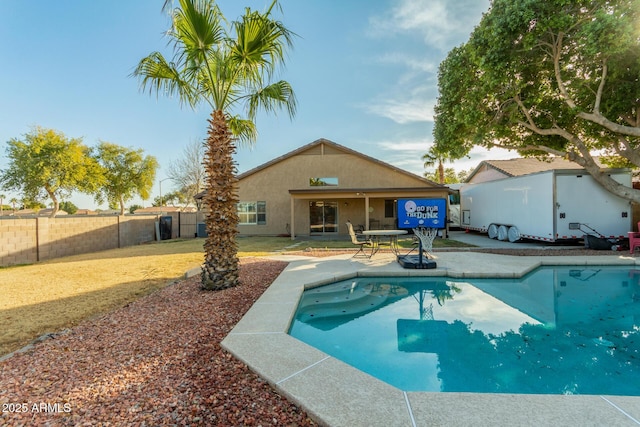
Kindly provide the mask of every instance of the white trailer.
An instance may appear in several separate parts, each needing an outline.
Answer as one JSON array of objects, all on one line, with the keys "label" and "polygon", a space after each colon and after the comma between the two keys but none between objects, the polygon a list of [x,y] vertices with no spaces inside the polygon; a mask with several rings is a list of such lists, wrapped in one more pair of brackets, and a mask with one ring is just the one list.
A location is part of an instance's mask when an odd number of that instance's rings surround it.
[{"label": "white trailer", "polygon": [[[478,183],[466,183],[460,188],[461,208],[461,228],[488,233],[489,237],[514,242],[523,238],[551,242],[582,239],[589,229],[595,230],[599,235],[608,238],[624,238],[632,228],[632,211],[630,202],[614,195],[606,190],[584,170],[552,170],[532,174]],[[631,187],[631,174],[630,170],[616,169],[608,172],[613,179],[627,186]]]}]

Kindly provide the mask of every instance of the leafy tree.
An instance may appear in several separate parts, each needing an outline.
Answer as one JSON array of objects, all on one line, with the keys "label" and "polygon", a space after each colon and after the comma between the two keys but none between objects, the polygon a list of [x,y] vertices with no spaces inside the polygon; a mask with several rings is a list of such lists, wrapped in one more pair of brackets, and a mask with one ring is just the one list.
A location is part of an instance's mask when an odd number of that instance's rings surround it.
[{"label": "leafy tree", "polygon": [[162,195],[162,197],[158,196],[153,199],[152,206],[168,206],[166,205],[175,206],[184,206],[188,203],[185,194],[180,191],[175,191],[171,192]]},{"label": "leafy tree", "polygon": [[100,142],[96,149],[95,157],[103,169],[104,182],[95,194],[95,200],[99,203],[107,201],[110,207],[119,207],[121,216],[125,214],[125,203],[138,195],[144,200],[150,197],[150,192],[153,185],[158,164],[154,156],[144,156],[142,149],[135,150],[106,142]]},{"label": "leafy tree", "polygon": [[462,170],[457,173],[457,182],[461,182],[459,183],[465,182],[474,170],[474,168],[470,168],[469,170]]},{"label": "leafy tree", "polygon": [[60,211],[61,209],[71,215],[75,214],[78,210],[78,207],[73,203],[69,201],[64,201],[59,204]]},{"label": "leafy tree", "polygon": [[473,146],[499,147],[516,150],[523,155],[545,157],[551,155],[564,157],[582,166],[607,190],[629,200],[640,202],[640,191],[618,183],[606,174],[597,164],[592,153],[605,153],[615,165],[640,166],[640,25],[640,0],[493,0],[490,9],[484,16],[467,43],[452,50],[440,65],[438,82],[440,94],[435,110],[436,114],[434,133],[438,152],[445,152],[455,159],[466,155]]},{"label": "leafy tree", "polygon": [[132,214],[138,209],[144,208],[143,207],[143,206],[136,204],[132,204],[134,205],[130,205],[129,209],[129,213]]},{"label": "leafy tree", "polygon": [[169,167],[168,176],[172,181],[178,185],[182,194],[180,202],[188,206],[195,201],[195,196],[204,189],[205,173],[203,162],[205,155],[205,146],[203,142],[198,141],[194,141],[183,148],[183,156],[171,163]]},{"label": "leafy tree", "polygon": [[31,209],[36,210],[45,209],[46,205],[40,201],[26,198],[25,197],[22,201],[22,209]]},{"label": "leafy tree", "polygon": [[50,198],[53,206],[51,217],[55,216],[59,210],[59,199],[68,196],[75,190],[88,193],[92,193],[103,180],[99,166],[90,154],[90,149],[83,144],[81,138],[67,138],[63,133],[50,129],[36,127],[33,131],[25,135],[23,140],[15,138],[7,142],[7,156],[10,161],[9,168],[0,172],[0,185],[5,189],[20,192],[24,198],[35,201],[45,197]]},{"label": "leafy tree", "polygon": [[[254,120],[259,108],[271,113],[283,107],[293,117],[296,105],[294,94],[290,84],[284,81],[272,83],[275,73],[284,61],[285,48],[291,45],[292,34],[282,23],[272,19],[271,12],[279,1],[273,0],[266,12],[262,13],[246,8],[243,16],[229,24],[213,0],[179,0],[179,6],[172,11],[173,25],[168,34],[174,45],[173,61],[166,60],[162,54],[156,52],[141,60],[133,74],[141,79],[142,88],[169,95],[178,95],[182,103],[194,107],[204,101],[213,111],[210,117],[204,161],[206,174],[204,207],[207,212],[206,225],[208,236],[204,244],[205,256],[202,272],[202,287],[213,291],[238,285],[238,262],[236,241],[238,218],[236,207],[238,201],[235,186],[235,165],[233,159],[236,141],[253,142],[257,136]],[[245,106],[244,115],[240,115],[235,109]]]},{"label": "leafy tree", "polygon": [[[443,184],[452,184],[461,182],[458,174],[454,168],[443,168],[442,172],[441,170],[436,170],[431,173],[425,172],[424,174],[425,178],[429,179],[429,180]],[[439,180],[442,179],[442,182]]]}]

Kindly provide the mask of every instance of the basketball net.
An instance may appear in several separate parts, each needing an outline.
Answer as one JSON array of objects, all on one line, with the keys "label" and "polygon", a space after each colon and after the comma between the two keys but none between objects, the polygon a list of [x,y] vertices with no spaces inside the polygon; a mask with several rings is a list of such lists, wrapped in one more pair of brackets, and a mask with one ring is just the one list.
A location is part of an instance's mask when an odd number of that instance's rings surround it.
[{"label": "basketball net", "polygon": [[419,227],[413,229],[414,234],[420,241],[422,248],[422,250],[426,252],[428,256],[432,255],[433,246],[433,242],[436,237],[438,233],[438,229],[432,228]]}]

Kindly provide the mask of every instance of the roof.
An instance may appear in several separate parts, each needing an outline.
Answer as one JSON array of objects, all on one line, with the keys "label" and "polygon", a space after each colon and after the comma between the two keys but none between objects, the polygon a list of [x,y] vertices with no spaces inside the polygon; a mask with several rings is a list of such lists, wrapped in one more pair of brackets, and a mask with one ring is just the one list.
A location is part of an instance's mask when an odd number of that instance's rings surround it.
[{"label": "roof", "polygon": [[[419,180],[432,187],[439,188],[447,188],[446,186],[427,179],[418,175],[374,158],[344,146],[324,138],[320,138],[312,142],[271,160],[236,176],[238,180],[248,177],[276,164],[312,149],[323,144],[345,153],[353,155],[403,174]],[[194,196],[195,199],[200,199],[205,195],[205,190]]]},{"label": "roof", "polygon": [[321,138],[312,142],[290,152],[285,154],[245,172],[237,176],[237,179],[240,180],[254,174],[271,166],[287,159],[295,156],[313,148],[324,144],[345,153],[357,156],[371,162],[376,163],[382,166],[411,177],[416,178],[431,186],[442,187],[444,186],[442,185],[410,172],[374,158],[324,138]]},{"label": "roof", "polygon": [[182,212],[196,212],[196,208],[192,207],[170,206],[161,206],[163,207],[151,206],[153,207],[139,208],[134,211],[134,214],[152,214],[161,213]]},{"label": "roof", "polygon": [[[574,162],[572,162],[561,157],[552,157],[545,160],[541,160],[533,157],[517,158],[505,160],[485,160],[480,163],[467,178],[468,181],[486,166],[486,167],[494,169],[502,173],[508,177],[520,176],[544,171],[560,169],[583,169],[583,167]],[[596,163],[601,166],[597,158],[595,158]]]}]

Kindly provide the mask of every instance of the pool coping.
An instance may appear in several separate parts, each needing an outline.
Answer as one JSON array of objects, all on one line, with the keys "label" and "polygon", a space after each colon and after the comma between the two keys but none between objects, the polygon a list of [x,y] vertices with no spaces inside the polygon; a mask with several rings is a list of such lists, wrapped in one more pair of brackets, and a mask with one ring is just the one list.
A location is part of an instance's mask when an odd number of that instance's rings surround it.
[{"label": "pool coping", "polygon": [[552,395],[404,392],[288,335],[288,330],[302,292],[306,289],[349,278],[365,276],[442,276],[457,278],[499,277],[518,278],[538,267],[548,265],[640,265],[640,258],[627,255],[526,257],[467,252],[443,252],[435,254],[438,268],[430,270],[403,270],[391,255],[381,254],[371,259],[352,259],[349,254],[323,258],[279,256],[271,258],[288,261],[289,265],[255,303],[222,342],[222,346],[247,365],[280,393],[302,408],[321,426],[365,426],[488,425],[605,425],[640,426],[640,396]]}]

